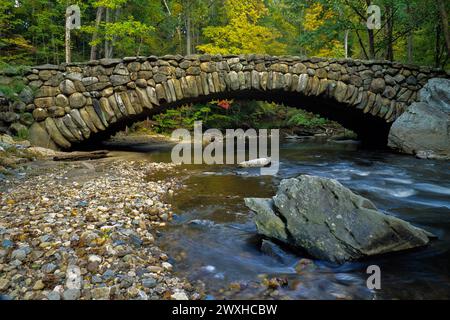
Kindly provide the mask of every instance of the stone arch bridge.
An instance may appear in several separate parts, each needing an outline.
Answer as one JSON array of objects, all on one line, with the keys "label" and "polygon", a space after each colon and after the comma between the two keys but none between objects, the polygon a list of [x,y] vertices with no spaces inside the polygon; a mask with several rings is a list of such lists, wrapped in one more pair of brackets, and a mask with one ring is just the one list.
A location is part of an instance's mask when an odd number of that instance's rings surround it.
[{"label": "stone arch bridge", "polygon": [[399,117],[411,103],[418,99],[418,92],[431,78],[440,77],[448,78],[449,74],[439,70],[384,61],[367,61],[344,59],[303,58],[291,56],[281,57],[251,54],[238,56],[202,55],[182,56],[176,55],[141,57],[130,57],[122,59],[104,59],[83,64],[44,65],[32,68],[25,76],[26,83],[33,92],[26,108],[32,114],[34,121],[30,128],[30,138],[33,144],[51,148],[66,149],[97,139],[103,139],[135,121],[141,120],[166,108],[181,104],[223,98],[248,99],[275,101],[308,110],[337,121],[358,133],[362,138],[385,145],[391,123]]}]

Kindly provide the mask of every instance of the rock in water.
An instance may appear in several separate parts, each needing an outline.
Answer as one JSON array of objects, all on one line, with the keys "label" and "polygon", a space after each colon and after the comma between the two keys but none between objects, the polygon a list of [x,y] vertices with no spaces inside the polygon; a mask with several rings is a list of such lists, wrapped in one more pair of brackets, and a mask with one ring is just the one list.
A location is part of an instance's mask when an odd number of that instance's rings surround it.
[{"label": "rock in water", "polygon": [[446,79],[432,79],[420,90],[420,102],[413,103],[408,108],[393,124],[389,133],[388,143],[389,147],[405,153],[417,155],[422,158],[446,159],[450,158],[450,80]]},{"label": "rock in water", "polygon": [[336,180],[306,175],[295,178],[282,180],[277,193],[272,199],[245,198],[245,204],[256,213],[255,222],[259,233],[305,250],[311,255],[319,259],[340,263],[369,256],[408,249],[426,245],[432,235],[426,231],[413,226],[407,222],[380,212],[371,201],[354,193]]},{"label": "rock in water", "polygon": [[246,161],[239,163],[239,166],[244,168],[257,167],[264,167],[269,166],[271,162],[271,158],[257,158],[259,159],[255,159],[247,161]]}]

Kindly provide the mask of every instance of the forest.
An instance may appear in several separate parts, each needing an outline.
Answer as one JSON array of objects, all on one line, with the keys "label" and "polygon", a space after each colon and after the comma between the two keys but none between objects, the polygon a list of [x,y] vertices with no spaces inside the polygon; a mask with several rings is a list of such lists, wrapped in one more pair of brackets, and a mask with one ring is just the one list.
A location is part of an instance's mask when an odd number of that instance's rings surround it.
[{"label": "forest", "polygon": [[[222,316],[217,307],[243,307],[250,312],[235,313],[255,317],[251,302],[232,304],[230,300],[254,300],[260,306],[285,308],[288,302],[299,313],[298,300],[450,300],[450,0],[0,0],[0,305],[5,300],[180,300],[174,303],[143,305],[146,311],[180,315],[182,306],[204,306],[206,317]],[[283,318],[290,310],[283,309],[271,319]],[[115,310],[109,306],[100,312]]]},{"label": "forest", "polygon": [[[8,65],[60,64],[65,61],[65,12],[68,5],[77,4],[81,10],[81,28],[71,32],[72,61],[77,62],[106,58],[131,56],[177,54],[186,55],[198,53],[226,54],[263,53],[273,55],[287,55],[366,59],[384,59],[412,64],[444,68],[449,66],[450,37],[448,25],[448,14],[450,2],[443,0],[320,0],[316,1],[302,0],[102,0],[77,1],[56,0],[0,0],[0,62],[3,69]],[[381,29],[367,29],[367,7],[373,3],[381,8]]]}]

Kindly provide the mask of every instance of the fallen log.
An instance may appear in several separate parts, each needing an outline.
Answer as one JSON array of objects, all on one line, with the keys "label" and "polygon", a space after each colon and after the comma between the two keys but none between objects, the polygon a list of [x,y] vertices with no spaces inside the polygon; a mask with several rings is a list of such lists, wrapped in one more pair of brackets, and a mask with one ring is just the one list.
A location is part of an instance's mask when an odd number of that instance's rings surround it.
[{"label": "fallen log", "polygon": [[73,161],[90,160],[99,159],[108,157],[109,153],[109,151],[105,150],[97,150],[99,151],[85,152],[77,152],[61,153],[53,157],[54,162],[55,161]]}]

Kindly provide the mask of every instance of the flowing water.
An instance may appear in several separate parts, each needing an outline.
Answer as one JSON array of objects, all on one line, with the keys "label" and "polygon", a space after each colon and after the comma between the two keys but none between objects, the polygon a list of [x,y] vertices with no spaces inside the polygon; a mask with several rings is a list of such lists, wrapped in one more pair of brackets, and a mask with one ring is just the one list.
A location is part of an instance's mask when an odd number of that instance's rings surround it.
[{"label": "flowing water", "polygon": [[[448,162],[419,160],[412,157],[393,154],[384,151],[364,150],[353,144],[341,144],[330,142],[282,142],[280,153],[280,171],[276,177],[259,176],[259,169],[243,169],[232,166],[185,166],[183,177],[186,188],[180,190],[173,198],[175,217],[168,227],[159,232],[158,242],[171,255],[176,272],[193,280],[202,280],[210,299],[266,298],[293,299],[450,299],[450,167]],[[355,192],[372,200],[380,210],[406,220],[435,234],[439,238],[426,248],[371,258],[363,261],[336,265],[317,260],[297,273],[295,266],[300,259],[305,258],[301,253],[282,248],[277,256],[269,255],[261,251],[261,240],[252,221],[252,214],[244,204],[244,197],[269,197],[274,196],[279,180],[302,174],[316,175],[336,179]],[[132,147],[121,156],[146,158],[150,161],[170,161],[170,147],[141,145]],[[381,272],[381,290],[369,290],[366,285],[368,265],[379,265]],[[264,278],[282,278],[285,285],[275,290],[267,288]]]}]

